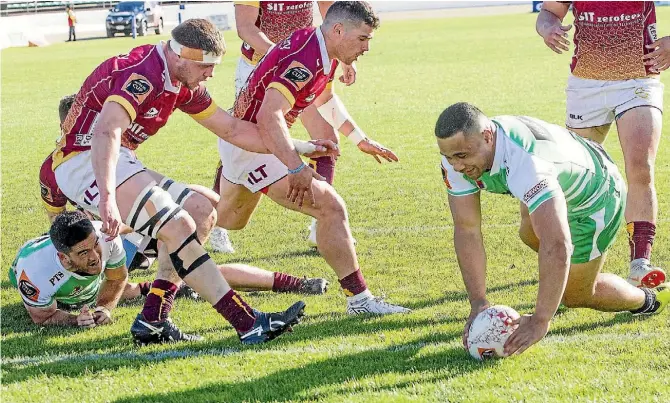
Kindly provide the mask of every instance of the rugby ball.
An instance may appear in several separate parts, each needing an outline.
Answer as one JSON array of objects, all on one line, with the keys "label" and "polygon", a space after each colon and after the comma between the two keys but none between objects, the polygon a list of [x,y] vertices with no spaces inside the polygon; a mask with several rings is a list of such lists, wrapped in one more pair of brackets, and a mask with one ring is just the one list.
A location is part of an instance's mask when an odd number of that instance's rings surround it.
[{"label": "rugby ball", "polygon": [[500,305],[495,305],[479,313],[471,324],[467,340],[467,349],[471,356],[478,360],[482,360],[491,358],[504,357],[503,351],[505,343],[517,326],[512,323],[520,317],[519,313],[511,307]]}]

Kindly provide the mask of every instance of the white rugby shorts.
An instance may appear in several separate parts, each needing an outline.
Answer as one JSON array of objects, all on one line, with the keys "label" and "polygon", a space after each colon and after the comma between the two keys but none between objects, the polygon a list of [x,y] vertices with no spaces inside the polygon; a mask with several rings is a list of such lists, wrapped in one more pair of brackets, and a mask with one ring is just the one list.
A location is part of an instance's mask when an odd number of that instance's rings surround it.
[{"label": "white rugby shorts", "polygon": [[255,193],[264,188],[278,181],[288,175],[288,169],[274,154],[260,154],[244,150],[219,138],[218,141],[219,153],[222,165],[222,174],[223,178],[231,183],[244,186],[253,193]]},{"label": "white rugby shorts", "polygon": [[[59,165],[54,172],[57,184],[65,196],[83,208],[97,216],[100,216],[98,206],[100,201],[99,192],[92,166],[91,157],[91,150],[87,150],[78,154]],[[134,175],[147,169],[137,158],[134,152],[121,146],[116,171],[116,180],[115,187],[117,187]]]},{"label": "white rugby shorts", "polygon": [[622,113],[633,108],[643,106],[651,106],[663,111],[663,99],[664,85],[656,78],[644,78],[614,81],[585,79],[569,75],[566,91],[567,98],[566,117],[566,126],[570,128],[586,128],[600,126],[611,123]]}]

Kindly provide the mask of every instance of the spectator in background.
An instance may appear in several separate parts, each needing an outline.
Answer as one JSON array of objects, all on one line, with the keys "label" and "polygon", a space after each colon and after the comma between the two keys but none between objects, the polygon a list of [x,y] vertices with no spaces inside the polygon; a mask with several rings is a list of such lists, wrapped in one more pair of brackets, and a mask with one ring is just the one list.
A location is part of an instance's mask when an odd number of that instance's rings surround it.
[{"label": "spectator in background", "polygon": [[76,41],[75,24],[76,26],[76,17],[74,12],[72,8],[69,4],[66,8],[68,19],[69,33],[67,42],[68,41]]}]

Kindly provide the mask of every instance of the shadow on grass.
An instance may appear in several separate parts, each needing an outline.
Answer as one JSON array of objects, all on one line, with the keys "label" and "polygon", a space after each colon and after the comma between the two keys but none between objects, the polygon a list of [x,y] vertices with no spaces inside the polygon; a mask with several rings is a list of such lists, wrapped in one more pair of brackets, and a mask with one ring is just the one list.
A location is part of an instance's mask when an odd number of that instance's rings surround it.
[{"label": "shadow on grass", "polygon": [[628,312],[621,312],[617,313],[613,313],[611,317],[607,320],[601,321],[590,322],[572,326],[552,329],[550,334],[559,335],[570,335],[600,328],[606,328],[615,326],[620,324],[624,324],[649,318],[651,316],[634,316]]},{"label": "shadow on grass", "polygon": [[303,249],[288,251],[262,256],[255,256],[243,257],[222,253],[217,253],[210,251],[210,253],[218,264],[234,263],[245,264],[257,264],[262,261],[282,259],[287,259],[299,257],[317,257],[321,255],[316,248],[310,248],[308,249]]},{"label": "shadow on grass", "polygon": [[[370,316],[349,316],[341,314],[325,313],[309,317],[292,334],[282,338],[277,342],[256,346],[242,346],[228,324],[206,331],[211,332],[227,332],[231,337],[198,343],[187,343],[171,345],[169,350],[150,351],[134,348],[129,333],[101,339],[77,341],[76,334],[88,330],[73,328],[43,328],[30,324],[30,320],[21,303],[3,307],[2,317],[4,324],[10,323],[9,330],[16,333],[25,332],[29,334],[8,338],[3,343],[3,383],[10,384],[30,379],[40,374],[76,378],[82,375],[118,369],[122,367],[139,368],[155,362],[168,362],[179,358],[197,355],[219,355],[234,354],[251,348],[255,351],[272,350],[279,346],[284,347],[299,343],[316,342],[325,339],[360,334],[378,335],[383,340],[385,332],[416,328],[431,328],[450,323],[465,323],[465,316],[457,316],[434,318],[418,318],[414,315],[395,315],[382,317]],[[405,348],[409,351],[418,350],[417,343],[445,341],[445,336],[428,337],[408,344],[339,358],[329,365],[339,366],[351,358],[356,367],[358,360],[378,359],[367,355],[380,355],[381,364],[374,363],[374,368],[367,369],[370,375],[390,370],[404,371],[410,357],[417,353],[401,352],[399,363],[389,366],[396,352]],[[441,297],[419,301],[411,306],[416,309],[443,303],[463,300],[464,292],[451,292]],[[51,342],[50,338],[71,336],[73,340],[65,345]],[[495,287],[499,290],[533,284],[523,281]],[[241,399],[257,399],[252,395],[239,395],[243,389],[235,387],[230,397],[237,395]],[[463,350],[459,348],[445,355],[456,357],[465,356]],[[449,336],[449,342],[461,337],[460,330]],[[435,368],[445,365],[446,357],[435,364]],[[289,388],[289,396],[295,396],[299,391],[294,389]],[[350,379],[350,375],[342,374],[343,379]],[[162,399],[164,395],[156,395],[154,399]],[[309,378],[319,378],[315,374]],[[3,327],[3,333],[9,329]]]},{"label": "shadow on grass", "polygon": [[[116,400],[117,403],[156,402],[178,402],[187,401],[191,403],[203,401],[277,401],[305,399],[317,401],[333,395],[349,395],[355,392],[362,392],[369,388],[376,390],[395,390],[419,382],[431,382],[463,375],[497,363],[482,363],[472,360],[461,347],[444,348],[434,353],[419,353],[425,345],[451,341],[461,335],[456,333],[450,334],[436,334],[407,343],[319,360],[299,367],[282,370],[254,379],[241,382],[226,382],[216,383],[186,391],[150,394]],[[374,383],[369,386],[362,385],[360,381],[366,378],[383,375],[396,372],[400,378],[397,383],[378,386]],[[426,376],[410,382],[405,378],[423,372],[427,372]],[[309,391],[327,386],[328,392]]]},{"label": "shadow on grass", "polygon": [[[76,336],[66,347],[67,352],[75,356],[64,355],[64,346],[50,343],[49,337],[68,335],[83,331],[75,328],[45,329],[37,334],[33,333],[8,339],[3,342],[4,368],[3,384],[9,384],[26,380],[39,373],[75,378],[85,373],[93,373],[106,370],[115,370],[123,366],[136,367],[144,366],[151,361],[162,361],[191,355],[199,352],[212,355],[226,351],[237,352],[249,349],[262,350],[273,350],[277,344],[284,346],[307,341],[317,342],[326,338],[359,334],[375,334],[382,338],[385,332],[462,321],[466,318],[456,317],[446,319],[417,319],[410,315],[398,315],[383,317],[332,315],[320,315],[321,320],[314,322],[312,318],[297,327],[293,333],[280,339],[278,343],[271,343],[258,346],[243,346],[228,325],[220,330],[232,335],[228,338],[197,343],[184,343],[176,344],[168,351],[144,354],[131,344],[130,333],[101,340],[76,341]],[[116,352],[96,354],[103,349],[114,349]],[[35,359],[10,360],[11,358],[29,356]],[[44,358],[50,356],[54,359]]]}]

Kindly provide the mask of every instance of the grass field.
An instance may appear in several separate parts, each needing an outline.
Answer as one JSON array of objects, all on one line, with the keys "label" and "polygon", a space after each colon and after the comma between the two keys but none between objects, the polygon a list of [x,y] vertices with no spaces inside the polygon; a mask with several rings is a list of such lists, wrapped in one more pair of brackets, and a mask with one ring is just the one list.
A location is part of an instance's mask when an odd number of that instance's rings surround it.
[{"label": "grass field", "polygon": [[[205,303],[178,300],[172,316],[182,329],[204,335],[205,343],[134,347],[128,330],[142,303],[124,303],[115,310],[115,324],[90,330],[39,327],[31,324],[17,292],[10,286],[6,271],[20,244],[48,229],[39,198],[38,170],[58,135],[57,105],[61,96],[75,92],[97,63],[144,41],[154,43],[158,38],[95,40],[41,47],[2,50],[2,310],[2,402],[203,402],[312,400],[317,401],[641,401],[669,402],[670,313],[639,319],[626,314],[604,314],[587,310],[569,310],[558,314],[546,339],[521,356],[483,364],[469,358],[459,339],[469,308],[452,246],[452,230],[433,132],[437,115],[449,104],[467,99],[489,114],[526,114],[561,124],[564,120],[564,86],[568,72],[569,55],[558,56],[546,48],[534,30],[534,14],[433,20],[391,21],[381,26],[368,54],[360,60],[358,81],[352,88],[337,88],[352,114],[368,134],[398,152],[399,164],[380,166],[345,141],[334,184],[347,203],[362,269],[373,292],[415,309],[410,315],[375,318],[347,317],[344,296],[335,285],[324,297],[306,297],[308,318],[290,334],[264,346],[242,347],[230,326]],[[219,262],[242,262],[298,275],[322,276],[337,284],[335,275],[304,240],[308,219],[264,201],[246,230],[233,233],[236,255],[212,255]],[[511,306],[523,313],[532,312],[537,290],[537,257],[517,239],[518,203],[509,198],[486,194],[483,198],[490,301]],[[217,157],[215,137],[178,112],[162,132],[138,150],[144,164],[179,181],[210,185]],[[660,221],[654,254],[654,263],[669,267],[670,144],[667,136],[662,139],[656,170]],[[220,105],[229,106],[233,99],[233,78],[240,42],[232,32],[224,33],[230,49],[209,88]],[[605,266],[609,272],[627,275],[627,244],[623,228]],[[252,305],[264,310],[279,310],[296,300],[296,296],[256,293],[245,296]],[[669,34],[670,7],[657,9],[661,35]],[[605,144],[621,167],[622,157],[614,131]],[[134,272],[130,280],[146,280],[154,273]],[[302,128],[295,128],[294,137],[306,137]]]}]

